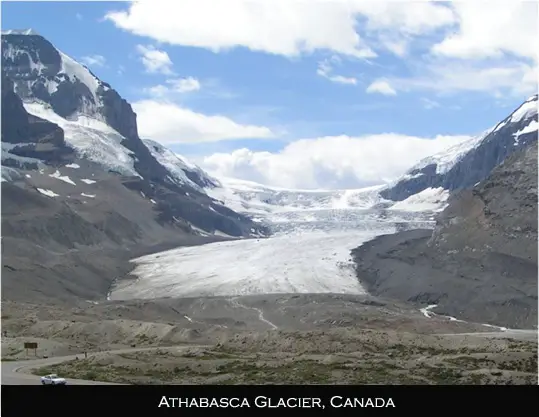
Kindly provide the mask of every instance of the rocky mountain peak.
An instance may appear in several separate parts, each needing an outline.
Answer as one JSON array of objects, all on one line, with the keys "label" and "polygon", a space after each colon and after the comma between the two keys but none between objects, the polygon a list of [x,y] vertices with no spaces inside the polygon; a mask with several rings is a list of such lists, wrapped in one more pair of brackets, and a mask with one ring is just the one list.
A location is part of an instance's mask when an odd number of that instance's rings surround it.
[{"label": "rocky mountain peak", "polygon": [[471,187],[488,176],[492,170],[510,155],[537,140],[538,118],[538,95],[536,94],[526,100],[507,117],[481,134],[467,141],[452,147],[440,153],[424,159],[414,166],[401,178],[394,184],[381,192],[382,197],[390,200],[401,201],[428,188],[436,188],[441,187],[450,191],[455,191]]},{"label": "rocky mountain peak", "polygon": [[23,31],[2,31],[2,67],[6,74],[14,83],[16,93],[24,100],[38,100],[49,104],[57,114],[66,119],[74,118],[80,115],[91,117],[105,122],[127,139],[138,139],[136,116],[130,105],[114,90],[106,83],[97,78],[88,68],[57,49],[51,42],[30,29]]},{"label": "rocky mountain peak", "polygon": [[[64,166],[74,158],[89,161],[108,175],[120,175],[123,186],[152,201],[158,224],[182,228],[190,233],[197,228],[209,234],[217,232],[232,236],[258,235],[262,228],[246,217],[224,207],[206,194],[203,187],[214,186],[212,178],[199,168],[190,165],[159,144],[142,141],[138,135],[136,116],[130,104],[109,85],[98,78],[86,67],[58,49],[49,41],[31,30],[15,31],[2,31],[2,75],[5,81],[2,85],[2,133],[3,165],[12,160],[14,169],[36,169],[39,164]],[[61,195],[52,189],[50,195]],[[63,175],[55,172],[51,175]]]}]

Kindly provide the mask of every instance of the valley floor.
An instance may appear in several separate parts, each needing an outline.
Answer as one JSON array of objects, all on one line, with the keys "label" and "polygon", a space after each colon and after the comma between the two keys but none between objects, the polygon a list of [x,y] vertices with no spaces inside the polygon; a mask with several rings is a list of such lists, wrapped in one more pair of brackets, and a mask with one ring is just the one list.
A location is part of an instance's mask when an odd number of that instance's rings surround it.
[{"label": "valley floor", "polygon": [[[378,235],[394,233],[395,223],[377,223],[377,228],[346,231],[296,230],[267,239],[235,240],[174,249],[135,259],[133,276],[119,281],[109,296],[80,302],[76,307],[6,301],[2,305],[2,367],[10,381],[19,381],[11,363],[36,358],[23,349],[24,341],[38,342],[37,358],[76,355],[80,358],[57,364],[45,359],[24,371],[39,374],[54,372],[81,384],[84,380],[134,384],[257,384],[262,383],[289,384],[537,384],[537,332],[500,332],[491,327],[432,314],[420,306],[367,295],[355,275],[350,250]],[[23,379],[28,383],[38,376],[26,375]]]},{"label": "valley floor", "polygon": [[[30,340],[38,342],[37,358],[78,354],[79,359],[48,365],[46,361],[24,371],[40,374],[54,372],[71,379],[137,384],[209,384],[266,383],[317,384],[321,383],[370,384],[435,384],[488,383],[537,384],[537,334],[506,334],[481,325],[459,322],[436,316],[428,317],[420,311],[404,305],[363,295],[327,294],[272,294],[241,297],[209,297],[151,300],[110,301],[99,304],[87,303],[73,310],[6,302],[3,307],[3,330],[7,332],[2,339],[2,362],[8,367],[11,362],[35,358],[32,352],[24,352],[23,343]],[[13,373],[2,372],[13,380]]]}]

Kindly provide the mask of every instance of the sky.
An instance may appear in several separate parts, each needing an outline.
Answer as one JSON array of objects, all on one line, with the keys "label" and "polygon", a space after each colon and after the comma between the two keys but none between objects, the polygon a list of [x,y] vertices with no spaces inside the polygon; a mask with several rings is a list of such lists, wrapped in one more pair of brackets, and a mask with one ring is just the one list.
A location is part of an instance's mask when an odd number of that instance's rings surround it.
[{"label": "sky", "polygon": [[150,0],[137,2],[2,2],[1,29],[34,29],[62,51],[85,65],[127,99],[136,111],[140,136],[160,142],[175,152],[184,155],[215,175],[240,178],[275,186],[293,188],[359,188],[393,181],[419,160],[492,127],[537,90],[538,6],[536,2],[502,1],[437,2],[417,1],[301,0],[175,0]]}]

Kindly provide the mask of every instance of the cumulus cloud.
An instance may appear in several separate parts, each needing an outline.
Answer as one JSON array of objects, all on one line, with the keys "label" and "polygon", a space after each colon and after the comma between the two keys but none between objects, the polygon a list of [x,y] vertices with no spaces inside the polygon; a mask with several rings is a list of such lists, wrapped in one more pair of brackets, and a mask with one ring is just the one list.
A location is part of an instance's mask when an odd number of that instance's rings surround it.
[{"label": "cumulus cloud", "polygon": [[[330,51],[338,56],[359,57],[365,59],[376,58],[381,50],[389,51],[401,59],[409,56],[413,42],[430,52],[414,59],[420,69],[411,72],[409,77],[402,79],[380,74],[391,87],[374,85],[371,91],[390,94],[402,90],[406,91],[427,89],[439,92],[480,92],[498,96],[502,94],[527,94],[537,87],[537,3],[517,1],[465,2],[411,2],[344,0],[310,2],[283,0],[233,0],[217,3],[212,0],[184,0],[180,2],[131,2],[123,10],[107,12],[105,18],[119,28],[134,34],[148,37],[166,44],[200,47],[216,52],[242,47],[258,52],[294,57],[322,50]],[[357,78],[334,74],[326,61],[318,69],[318,74],[336,83],[357,85]],[[508,86],[511,76],[514,80],[512,86]],[[447,72],[459,65],[458,71]]]},{"label": "cumulus cloud", "polygon": [[256,152],[246,149],[239,149],[229,153],[217,153],[206,157],[199,161],[201,166],[216,175],[244,179],[281,187],[304,188],[308,189],[323,188],[358,188],[390,182],[399,176],[421,159],[468,139],[470,136],[437,136],[433,138],[425,138],[390,133],[359,137],[337,136],[298,140],[289,144],[279,152]]},{"label": "cumulus cloud", "polygon": [[146,46],[142,45],[137,45],[136,48],[137,52],[140,54],[140,58],[147,72],[152,73],[172,74],[172,68],[173,64],[167,52],[157,49],[151,45]]},{"label": "cumulus cloud", "polygon": [[137,121],[140,135],[167,144],[213,142],[230,139],[251,138],[249,139],[268,138],[275,136],[270,128],[263,126],[240,124],[227,117],[220,115],[206,115],[180,106],[171,102],[150,100],[143,100],[134,103],[133,106],[137,114]]},{"label": "cumulus cloud", "polygon": [[312,2],[283,0],[229,0],[225,2],[216,2],[212,0],[185,0],[173,3],[132,2],[127,9],[107,13],[105,18],[124,30],[171,44],[200,47],[216,51],[221,51],[237,47],[245,47],[252,50],[291,57],[319,50],[329,50],[340,54],[364,58],[371,58],[377,55],[365,42],[364,37],[357,33],[357,20],[365,20],[364,30],[368,36],[382,36],[386,39],[395,38],[396,34],[411,35],[425,34],[453,23],[455,19],[454,11],[445,5],[432,2],[402,2],[351,0],[321,1]]},{"label": "cumulus cloud", "polygon": [[432,47],[433,52],[440,55],[468,59],[495,58],[507,54],[537,60],[538,20],[538,6],[537,2],[515,1],[507,2],[498,0],[491,2],[456,2],[452,4],[458,20],[458,30],[450,33],[443,40]]},{"label": "cumulus cloud", "polygon": [[397,93],[387,80],[376,80],[369,85],[366,90],[367,93],[378,93],[383,95],[392,96],[396,95]]},{"label": "cumulus cloud", "polygon": [[135,34],[149,37],[161,42],[178,45],[201,47],[216,51],[222,51],[237,47],[245,47],[255,51],[292,57],[322,49],[334,51],[343,54],[358,57],[372,57],[376,55],[364,42],[355,29],[356,20],[354,12],[348,6],[346,1],[331,2],[319,1],[313,2],[282,0],[263,1],[249,0],[231,0],[224,2],[217,2],[213,0],[184,0],[180,2],[132,2],[126,10],[108,12],[105,17],[118,27]]},{"label": "cumulus cloud", "polygon": [[80,61],[84,64],[90,67],[92,66],[97,67],[101,67],[105,66],[106,62],[106,60],[104,56],[100,55],[87,55],[89,56],[84,56],[80,58]]},{"label": "cumulus cloud", "polygon": [[391,52],[399,57],[407,56],[411,43],[419,36],[427,36],[441,28],[449,27],[455,23],[456,16],[453,10],[440,2],[414,1],[363,1],[359,0],[353,2],[355,9],[365,21],[365,25],[362,29],[370,41],[374,42],[373,49],[382,48]]},{"label": "cumulus cloud", "polygon": [[442,60],[423,65],[415,70],[414,75],[406,78],[402,77],[389,78],[388,80],[397,90],[410,91],[429,91],[437,93],[478,92],[487,93],[495,97],[505,95],[521,96],[531,94],[537,90],[537,66],[521,62],[511,62],[506,61],[488,65],[483,63],[466,61],[452,61]]}]

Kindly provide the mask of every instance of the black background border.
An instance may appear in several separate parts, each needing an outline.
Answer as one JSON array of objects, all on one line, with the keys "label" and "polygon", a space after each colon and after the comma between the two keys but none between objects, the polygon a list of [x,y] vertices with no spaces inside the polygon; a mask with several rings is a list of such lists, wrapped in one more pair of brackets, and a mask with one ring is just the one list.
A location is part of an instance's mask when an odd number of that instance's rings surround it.
[{"label": "black background border", "polygon": [[[475,411],[485,413],[518,413],[539,408],[539,390],[537,386],[340,386],[194,386],[190,385],[160,386],[25,386],[3,385],[1,393],[2,417],[41,415],[69,416],[90,415],[104,416],[131,413],[151,417],[163,415],[198,416],[240,415],[253,416],[277,415],[284,412],[300,415],[401,415],[405,412],[432,417],[445,413]],[[251,408],[229,408],[157,407],[163,396],[178,398],[248,398]],[[275,402],[280,398],[302,397],[309,398],[321,398],[325,408],[257,408],[253,401],[258,395],[272,398]],[[383,398],[386,404],[390,397],[396,407],[366,408],[334,408],[329,404],[332,396],[356,398]]]}]

